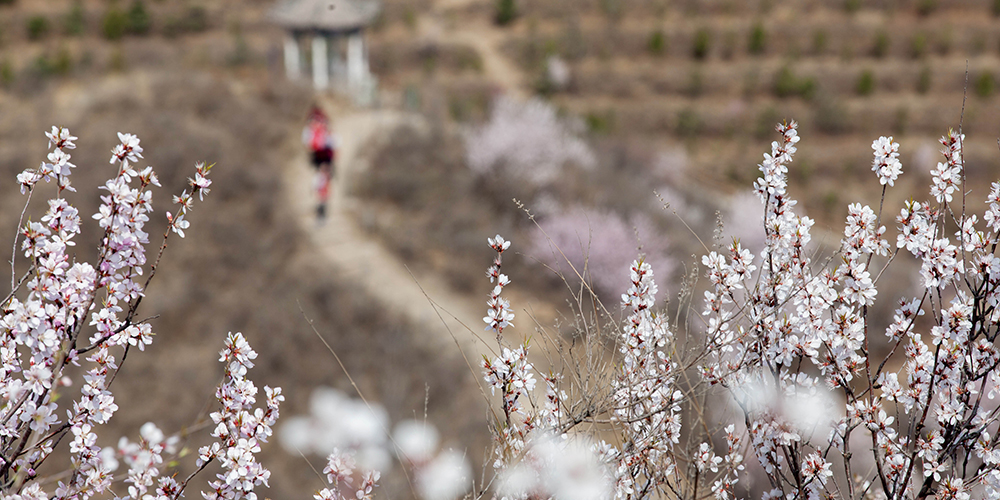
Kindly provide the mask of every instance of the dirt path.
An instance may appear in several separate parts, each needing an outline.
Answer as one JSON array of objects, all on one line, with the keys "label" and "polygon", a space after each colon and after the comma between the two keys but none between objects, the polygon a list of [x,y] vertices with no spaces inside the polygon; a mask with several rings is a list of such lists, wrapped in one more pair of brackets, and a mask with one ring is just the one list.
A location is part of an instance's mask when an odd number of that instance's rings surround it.
[{"label": "dirt path", "polygon": [[[345,188],[353,176],[362,175],[367,167],[358,150],[372,138],[386,137],[391,129],[402,124],[411,124],[419,129],[427,126],[419,116],[388,109],[372,110],[350,109],[333,113],[340,142],[335,183],[328,216],[324,225],[318,225],[315,216],[315,198],[312,188],[312,170],[303,151],[286,169],[285,190],[302,229],[310,238],[317,250],[348,280],[385,305],[386,309],[402,314],[410,321],[421,326],[420,331],[429,336],[424,342],[439,344],[441,348],[454,349],[456,340],[474,367],[483,353],[495,357],[496,342],[484,328],[487,286],[484,279],[483,296],[455,293],[440,277],[418,269],[408,269],[397,256],[381,245],[377,238],[360,227],[357,215],[358,201],[350,197]],[[421,34],[432,39],[471,46],[481,55],[485,75],[507,94],[520,99],[527,97],[522,85],[522,72],[501,52],[502,33],[486,20],[467,25],[455,26],[446,22],[447,10],[464,6],[470,0],[441,0],[431,9],[420,16],[418,23]],[[530,332],[533,320],[547,325],[556,318],[552,308],[510,288],[505,293],[515,309],[522,334]],[[537,347],[530,357],[537,367],[542,369],[550,365]],[[521,343],[520,334],[513,334],[507,341],[513,344]],[[484,272],[489,263],[483,262]]]},{"label": "dirt path", "polygon": [[[303,232],[308,235],[316,250],[339,272],[340,276],[383,304],[387,310],[399,313],[418,326],[415,334],[427,336],[421,342],[449,350],[455,349],[456,340],[476,370],[482,354],[495,355],[495,340],[485,330],[486,294],[488,286],[484,273],[483,295],[455,293],[440,277],[417,269],[408,269],[397,256],[381,245],[377,238],[360,227],[356,215],[358,200],[351,198],[345,188],[352,176],[361,175],[367,166],[359,155],[359,149],[372,138],[385,137],[392,128],[407,123],[419,128],[426,127],[420,116],[390,110],[351,110],[334,117],[340,142],[335,182],[326,223],[318,224],[315,214],[315,196],[312,190],[312,169],[303,150],[285,169],[285,192]],[[528,328],[531,321],[524,312],[532,302],[513,292],[509,296],[521,324]],[[541,368],[547,364],[542,356],[532,356],[532,361]],[[520,342],[520,338],[509,338],[510,343]],[[484,272],[489,263],[483,262]]]},{"label": "dirt path", "polygon": [[[472,326],[477,314],[470,301],[450,296],[441,282],[432,277],[420,276],[412,277],[404,265],[369,234],[359,227],[353,215],[356,204],[345,191],[348,180],[364,168],[359,164],[358,149],[373,135],[386,132],[395,126],[414,119],[397,112],[381,111],[357,111],[335,117],[340,145],[338,153],[337,168],[328,216],[324,224],[319,224],[315,215],[315,195],[312,189],[312,169],[304,152],[286,169],[286,190],[303,232],[309,235],[315,247],[341,274],[345,280],[356,285],[369,295],[385,303],[388,309],[400,313],[425,327],[442,328],[436,312],[424,294],[433,298],[458,319],[447,322],[452,331],[464,331],[459,322]],[[447,336],[428,340],[450,342]],[[463,340],[463,350],[472,342]]]},{"label": "dirt path", "polygon": [[469,23],[455,24],[446,22],[447,10],[461,8],[469,4],[470,0],[439,0],[435,6],[419,18],[418,28],[421,36],[436,41],[466,45],[476,50],[483,62],[483,74],[500,88],[507,95],[523,100],[529,97],[524,88],[522,71],[502,53],[501,46],[504,34],[487,19],[477,19]]}]

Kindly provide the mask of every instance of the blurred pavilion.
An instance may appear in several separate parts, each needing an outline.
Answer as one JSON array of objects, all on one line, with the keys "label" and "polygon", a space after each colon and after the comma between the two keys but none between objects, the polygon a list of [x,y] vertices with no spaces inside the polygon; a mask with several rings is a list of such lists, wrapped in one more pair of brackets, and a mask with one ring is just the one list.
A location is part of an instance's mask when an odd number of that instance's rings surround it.
[{"label": "blurred pavilion", "polygon": [[295,80],[303,77],[303,67],[308,67],[314,87],[318,90],[332,89],[349,95],[361,104],[372,103],[378,80],[370,73],[364,31],[378,16],[381,6],[378,0],[284,0],[274,7],[270,14],[273,21],[285,29],[284,54],[286,73],[289,79]]}]

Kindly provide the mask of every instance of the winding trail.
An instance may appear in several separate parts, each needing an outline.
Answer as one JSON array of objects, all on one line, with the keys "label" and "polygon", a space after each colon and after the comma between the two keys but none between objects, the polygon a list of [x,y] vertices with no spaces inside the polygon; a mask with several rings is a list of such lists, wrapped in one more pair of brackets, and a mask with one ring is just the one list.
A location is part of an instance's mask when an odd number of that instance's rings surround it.
[{"label": "winding trail", "polygon": [[[358,223],[359,200],[353,199],[346,188],[354,176],[362,175],[367,168],[360,149],[371,140],[385,140],[392,129],[405,124],[427,131],[428,125],[419,115],[388,109],[348,109],[329,100],[323,103],[336,125],[339,144],[335,177],[326,223],[317,225],[311,167],[302,146],[296,143],[298,154],[286,168],[284,187],[289,203],[294,209],[297,221],[316,249],[347,281],[359,287],[389,310],[400,314],[419,327],[415,334],[428,336],[421,341],[445,349],[452,349],[458,344],[477,373],[481,355],[496,356],[496,340],[484,328],[488,287],[485,276],[481,294],[456,293],[441,277],[424,270],[407,268],[399,258],[380,243],[376,235],[366,232]],[[421,36],[443,42],[464,44],[474,48],[482,58],[484,75],[506,94],[522,99],[527,97],[522,84],[523,74],[500,50],[503,34],[486,19],[471,24],[456,26],[446,22],[447,10],[466,7],[471,0],[440,0],[418,17],[418,28]],[[532,321],[551,326],[557,315],[552,307],[518,291],[515,284],[504,291],[517,316],[515,322],[521,330],[511,330],[507,342],[516,345],[533,330]],[[536,368],[543,369],[551,365],[540,349],[534,349],[529,356]],[[483,262],[484,272],[490,262]]]},{"label": "winding trail", "polygon": [[[285,195],[303,232],[307,235],[315,249],[348,282],[360,288],[369,296],[383,304],[385,309],[402,315],[417,327],[413,334],[426,337],[418,341],[435,348],[451,350],[458,344],[474,369],[478,370],[478,362],[484,354],[495,356],[496,343],[489,332],[484,331],[487,285],[484,273],[483,295],[456,293],[438,276],[419,269],[409,269],[397,256],[382,245],[376,236],[365,231],[357,221],[358,200],[352,198],[346,190],[352,177],[363,174],[367,167],[359,149],[371,140],[385,139],[393,128],[405,124],[424,130],[427,126],[420,116],[392,110],[350,110],[332,115],[338,132],[339,149],[334,183],[326,222],[320,224],[316,218],[312,168],[302,146],[296,144],[299,153],[286,167],[284,178]],[[531,321],[525,311],[531,309],[533,301],[518,294],[510,288],[504,292],[518,313],[518,323],[528,328]],[[548,366],[539,355],[532,355],[532,361],[539,367]],[[511,334],[510,343],[520,343],[520,335]],[[484,271],[490,262],[483,262]]]},{"label": "winding trail", "polygon": [[419,19],[418,30],[421,36],[431,40],[469,46],[477,52],[481,58],[483,74],[505,94],[519,100],[526,100],[529,96],[524,87],[522,71],[508,58],[502,54],[500,49],[504,36],[502,32],[488,20],[480,19],[458,25],[449,25],[442,19],[447,16],[446,9],[462,8],[469,0],[443,0]]}]

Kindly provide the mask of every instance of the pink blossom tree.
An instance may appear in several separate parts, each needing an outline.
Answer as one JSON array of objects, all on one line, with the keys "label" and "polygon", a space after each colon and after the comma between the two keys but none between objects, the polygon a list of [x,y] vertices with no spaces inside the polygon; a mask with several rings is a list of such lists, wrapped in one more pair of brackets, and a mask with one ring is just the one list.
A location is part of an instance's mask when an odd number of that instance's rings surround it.
[{"label": "pink blossom tree", "polygon": [[489,120],[481,126],[466,131],[465,136],[467,163],[474,172],[481,174],[493,171],[500,171],[534,187],[542,187],[557,180],[566,165],[572,164],[584,168],[593,168],[596,164],[596,157],[586,142],[577,136],[569,122],[559,117],[552,106],[539,99],[522,102],[506,97],[500,97],[494,101]]},{"label": "pink blossom tree", "polygon": [[574,282],[581,277],[604,296],[613,298],[628,286],[628,278],[626,274],[640,247],[646,261],[654,265],[663,276],[670,276],[676,266],[675,259],[670,256],[668,243],[650,219],[638,213],[627,219],[614,212],[577,206],[568,210],[538,218],[538,225],[533,229],[527,253],[532,257]]}]

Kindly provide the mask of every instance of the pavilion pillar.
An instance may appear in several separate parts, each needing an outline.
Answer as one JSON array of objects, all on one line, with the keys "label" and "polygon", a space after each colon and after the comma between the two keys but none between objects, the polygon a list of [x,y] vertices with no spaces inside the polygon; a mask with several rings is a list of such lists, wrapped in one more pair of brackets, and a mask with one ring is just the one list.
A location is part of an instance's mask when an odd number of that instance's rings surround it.
[{"label": "pavilion pillar", "polygon": [[312,68],[314,87],[318,89],[324,89],[328,87],[329,83],[329,63],[327,51],[327,37],[323,34],[314,34],[312,41]]},{"label": "pavilion pillar", "polygon": [[367,68],[363,38],[359,30],[349,35],[347,47],[347,69],[348,83],[350,88],[356,88],[363,84],[367,72]]},{"label": "pavilion pillar", "polygon": [[287,78],[291,80],[299,79],[300,73],[300,56],[298,42],[293,32],[286,32],[284,43],[284,60]]}]

